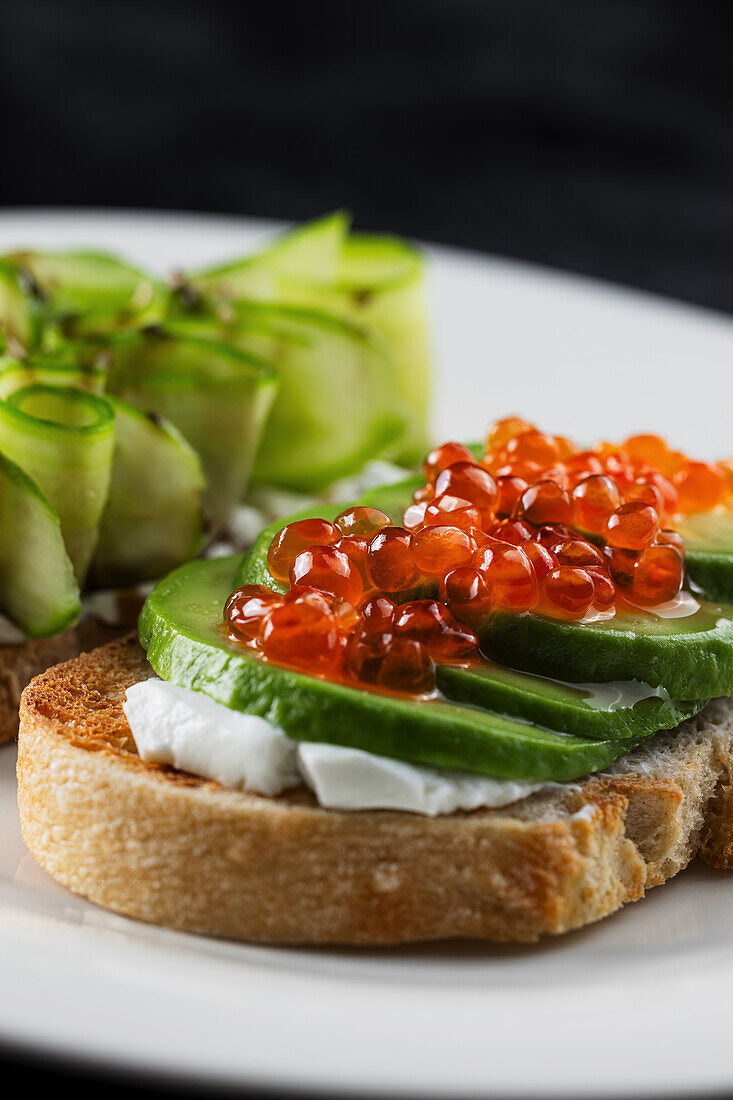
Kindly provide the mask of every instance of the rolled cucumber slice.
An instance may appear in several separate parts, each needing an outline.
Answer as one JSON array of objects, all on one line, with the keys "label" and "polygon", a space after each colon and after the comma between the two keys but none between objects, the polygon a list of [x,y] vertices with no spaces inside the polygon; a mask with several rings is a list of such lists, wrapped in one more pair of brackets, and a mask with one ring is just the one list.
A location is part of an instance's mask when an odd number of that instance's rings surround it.
[{"label": "rolled cucumber slice", "polygon": [[[353,234],[345,240],[337,279],[331,287],[321,290],[313,285],[315,303],[376,332],[383,338],[392,366],[391,385],[411,414],[403,435],[390,455],[395,461],[409,464],[420,461],[427,448],[432,390],[432,351],[429,332],[426,263],[423,253],[404,241],[393,237],[364,234]],[[291,283],[287,291],[292,300],[298,300],[303,288]]]},{"label": "rolled cucumber slice", "polygon": [[277,366],[280,386],[257,457],[253,477],[258,482],[302,493],[317,493],[336,480],[358,472],[366,461],[383,453],[403,431],[407,413],[390,384],[390,365],[381,344],[374,341],[366,331],[346,320],[316,310],[254,302],[230,306],[228,324],[216,318],[215,313],[180,318],[170,324],[176,332],[214,333],[220,338]]},{"label": "rolled cucumber slice", "polygon": [[236,342],[239,347],[261,354],[276,365],[280,379],[280,389],[255,464],[255,480],[302,492],[318,492],[336,480],[359,471],[366,461],[385,453],[405,429],[406,407],[394,397],[389,361],[383,349],[363,328],[318,310],[260,304],[236,307]]},{"label": "rolled cucumber slice", "polygon": [[238,645],[229,642],[221,628],[222,610],[241,565],[239,557],[188,563],[158,584],[144,605],[139,624],[140,638],[154,670],[164,679],[204,693],[231,708],[262,716],[298,740],[334,743],[416,763],[511,779],[542,780],[571,779],[605,767],[637,742],[590,739],[549,731],[474,708],[443,702],[417,702],[356,689],[296,673],[258,660]]},{"label": "rolled cucumber slice", "polygon": [[63,361],[50,356],[19,360],[5,356],[0,358],[0,398],[4,398],[17,390],[33,384],[73,387],[98,395],[104,395],[108,373],[101,367]]},{"label": "rolled cucumber slice", "polygon": [[204,507],[208,518],[215,528],[225,519],[231,507],[244,497],[264,426],[275,398],[278,383],[275,371],[265,362],[252,354],[216,341],[156,327],[122,336],[108,344],[112,360],[108,389],[111,393],[147,412],[158,412],[175,425],[199,456],[206,480]]},{"label": "rolled cucumber slice", "polygon": [[79,581],[84,578],[96,542],[100,519],[107,497],[111,473],[114,442],[114,411],[105,399],[70,387],[41,385],[31,385],[15,391],[0,403],[0,451],[23,469],[33,479],[58,515],[65,544]]},{"label": "rolled cucumber slice", "polygon": [[34,282],[15,264],[8,260],[0,259],[0,335],[4,343],[13,354],[32,351],[40,343],[46,311],[44,302]]},{"label": "rolled cucumber slice", "polygon": [[394,440],[387,456],[408,464],[419,459],[426,449],[431,396],[432,356],[427,315],[426,263],[422,253],[406,242],[394,237],[359,234],[348,235],[349,217],[343,212],[337,212],[285,234],[257,256],[193,275],[191,285],[203,295],[235,303],[254,299],[314,308],[343,318],[380,337],[391,366],[385,390],[403,406],[403,434]]},{"label": "rolled cucumber slice", "polygon": [[58,516],[32,479],[16,464],[0,452],[0,610],[30,637],[50,636],[61,632],[73,624],[81,612],[80,594],[72,563],[67,553]]},{"label": "rolled cucumber slice", "polygon": [[203,516],[202,503],[205,481],[198,456],[175,427],[158,414],[148,414],[118,399],[109,398],[115,416],[115,446],[110,487],[88,580],[90,586],[107,587],[128,585],[160,577],[182,562],[194,557],[200,551],[203,538]]},{"label": "rolled cucumber slice", "polygon": [[297,227],[283,234],[258,254],[194,273],[190,278],[191,285],[202,295],[229,301],[256,300],[278,301],[283,299],[283,284],[289,280],[307,280],[322,284],[330,284],[337,280],[343,245],[351,219],[345,211],[338,211],[324,217]]},{"label": "rolled cucumber slice", "polygon": [[118,321],[142,314],[151,307],[161,291],[161,286],[145,272],[110,253],[92,250],[36,251],[18,251],[12,254],[12,261],[21,268],[29,272],[51,304],[54,315],[107,316]]}]

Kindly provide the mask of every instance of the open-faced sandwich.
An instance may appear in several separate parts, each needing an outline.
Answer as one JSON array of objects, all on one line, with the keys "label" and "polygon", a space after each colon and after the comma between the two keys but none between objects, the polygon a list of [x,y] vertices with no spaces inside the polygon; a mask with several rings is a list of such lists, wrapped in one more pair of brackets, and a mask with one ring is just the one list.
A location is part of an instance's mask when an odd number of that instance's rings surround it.
[{"label": "open-faced sandwich", "polygon": [[265,531],[247,554],[185,564],[157,585],[144,605],[137,639],[115,642],[40,675],[23,693],[19,747],[19,801],[24,839],[42,865],[69,888],[121,913],[183,929],[274,942],[381,944],[451,936],[526,941],[598,920],[673,875],[698,854],[720,869],[733,867],[733,604],[733,517],[731,465],[693,461],[652,434],[584,449],[518,419],[495,423],[482,448],[449,442],[428,454],[421,477],[373,491],[348,509],[321,506]]},{"label": "open-faced sandwich", "polygon": [[339,479],[358,473],[368,459],[413,460],[424,446],[429,371],[422,257],[410,246],[392,238],[350,234],[348,219],[340,212],[292,231],[252,257],[163,282],[113,255],[86,251],[15,251],[0,260],[0,741],[16,734],[19,693],[32,676],[53,664],[134,627],[144,596],[143,586],[195,556],[245,544],[263,510],[239,509],[252,478],[267,514],[283,506],[272,490],[311,498]]}]

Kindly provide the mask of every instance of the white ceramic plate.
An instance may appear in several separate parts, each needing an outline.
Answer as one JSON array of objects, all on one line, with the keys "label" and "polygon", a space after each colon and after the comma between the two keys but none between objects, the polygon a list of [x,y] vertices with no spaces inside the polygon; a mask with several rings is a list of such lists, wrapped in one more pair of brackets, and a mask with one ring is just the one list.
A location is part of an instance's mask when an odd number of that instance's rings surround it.
[{"label": "white ceramic plate", "polygon": [[[733,986],[733,879],[698,865],[599,926],[530,949],[448,945],[377,951],[271,949],[213,941],[141,925],[106,913],[62,890],[36,866],[21,842],[15,805],[14,747],[0,749],[0,1040],[117,1067],[230,1084],[292,1087],[326,1092],[457,1097],[708,1095],[733,1088],[733,1057],[728,992]],[[733,452],[733,323],[718,316],[533,268],[435,248],[434,295],[440,367],[436,434],[458,438],[478,435],[492,416],[517,410],[556,431],[616,437],[633,430],[662,429],[687,449],[704,455]],[[85,244],[112,247],[161,270],[211,261],[247,250],[273,227],[237,219],[148,214],[14,212],[0,215],[0,248]]]}]

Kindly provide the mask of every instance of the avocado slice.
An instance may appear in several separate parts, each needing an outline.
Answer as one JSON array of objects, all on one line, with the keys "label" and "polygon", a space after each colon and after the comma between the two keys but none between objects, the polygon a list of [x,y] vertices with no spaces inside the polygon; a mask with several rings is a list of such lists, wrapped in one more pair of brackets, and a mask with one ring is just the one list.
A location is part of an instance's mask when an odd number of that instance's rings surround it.
[{"label": "avocado slice", "polygon": [[472,707],[441,701],[416,701],[354,688],[301,674],[260,660],[243,647],[229,641],[221,627],[224,602],[236,584],[242,565],[241,557],[189,562],[158,584],[145,603],[139,622],[139,636],[153,668],[162,678],[206,694],[229,707],[264,717],[298,740],[334,743],[421,764],[510,779],[547,781],[573,779],[602,768],[634,747],[642,738],[621,740],[593,739],[555,732]]},{"label": "avocado slice", "polygon": [[733,602],[733,509],[719,508],[709,512],[688,515],[678,523],[677,529],[686,541],[686,567],[688,579],[696,589],[710,599]]},{"label": "avocado slice", "polygon": [[[567,622],[533,614],[517,615],[494,612],[480,632],[484,651],[501,664],[551,677],[581,682],[642,680],[654,687],[663,686],[673,699],[723,696],[733,692],[733,605],[703,601],[699,611],[688,617],[666,620],[641,611],[590,624]],[[698,591],[717,601],[727,596],[733,601],[733,551],[727,555],[722,548],[727,545],[733,548],[733,519],[724,511],[688,516],[678,530],[690,543],[687,557],[688,575]],[[421,480],[417,477],[367,493],[358,503],[380,508],[398,523]]]}]

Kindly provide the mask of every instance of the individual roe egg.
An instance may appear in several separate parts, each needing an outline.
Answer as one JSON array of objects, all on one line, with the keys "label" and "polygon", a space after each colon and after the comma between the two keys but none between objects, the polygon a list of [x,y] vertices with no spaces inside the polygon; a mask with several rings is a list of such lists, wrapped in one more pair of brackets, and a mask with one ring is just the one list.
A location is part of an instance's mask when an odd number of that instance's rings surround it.
[{"label": "individual roe egg", "polygon": [[378,532],[371,540],[367,554],[367,572],[372,584],[378,591],[388,593],[400,593],[412,587],[420,577],[413,553],[411,535],[402,527],[389,527]]},{"label": "individual roe egg", "polygon": [[594,583],[591,574],[585,569],[572,566],[561,566],[547,575],[543,583],[543,596],[551,606],[570,618],[581,618],[588,613],[593,603],[594,595]]},{"label": "individual roe egg", "polygon": [[359,568],[348,555],[332,546],[314,546],[301,552],[295,559],[290,570],[290,580],[292,587],[305,586],[321,589],[355,605],[359,602],[363,592],[364,584]]},{"label": "individual roe egg", "polygon": [[293,562],[300,552],[314,545],[330,545],[340,537],[340,531],[331,523],[319,518],[314,518],[297,521],[286,525],[275,535],[268,550],[267,563],[270,574],[279,582],[287,582]]},{"label": "individual roe egg", "polygon": [[620,505],[608,518],[605,525],[605,534],[607,542],[613,546],[630,550],[640,550],[652,543],[660,528],[659,515],[654,508],[647,504],[634,501]]}]

